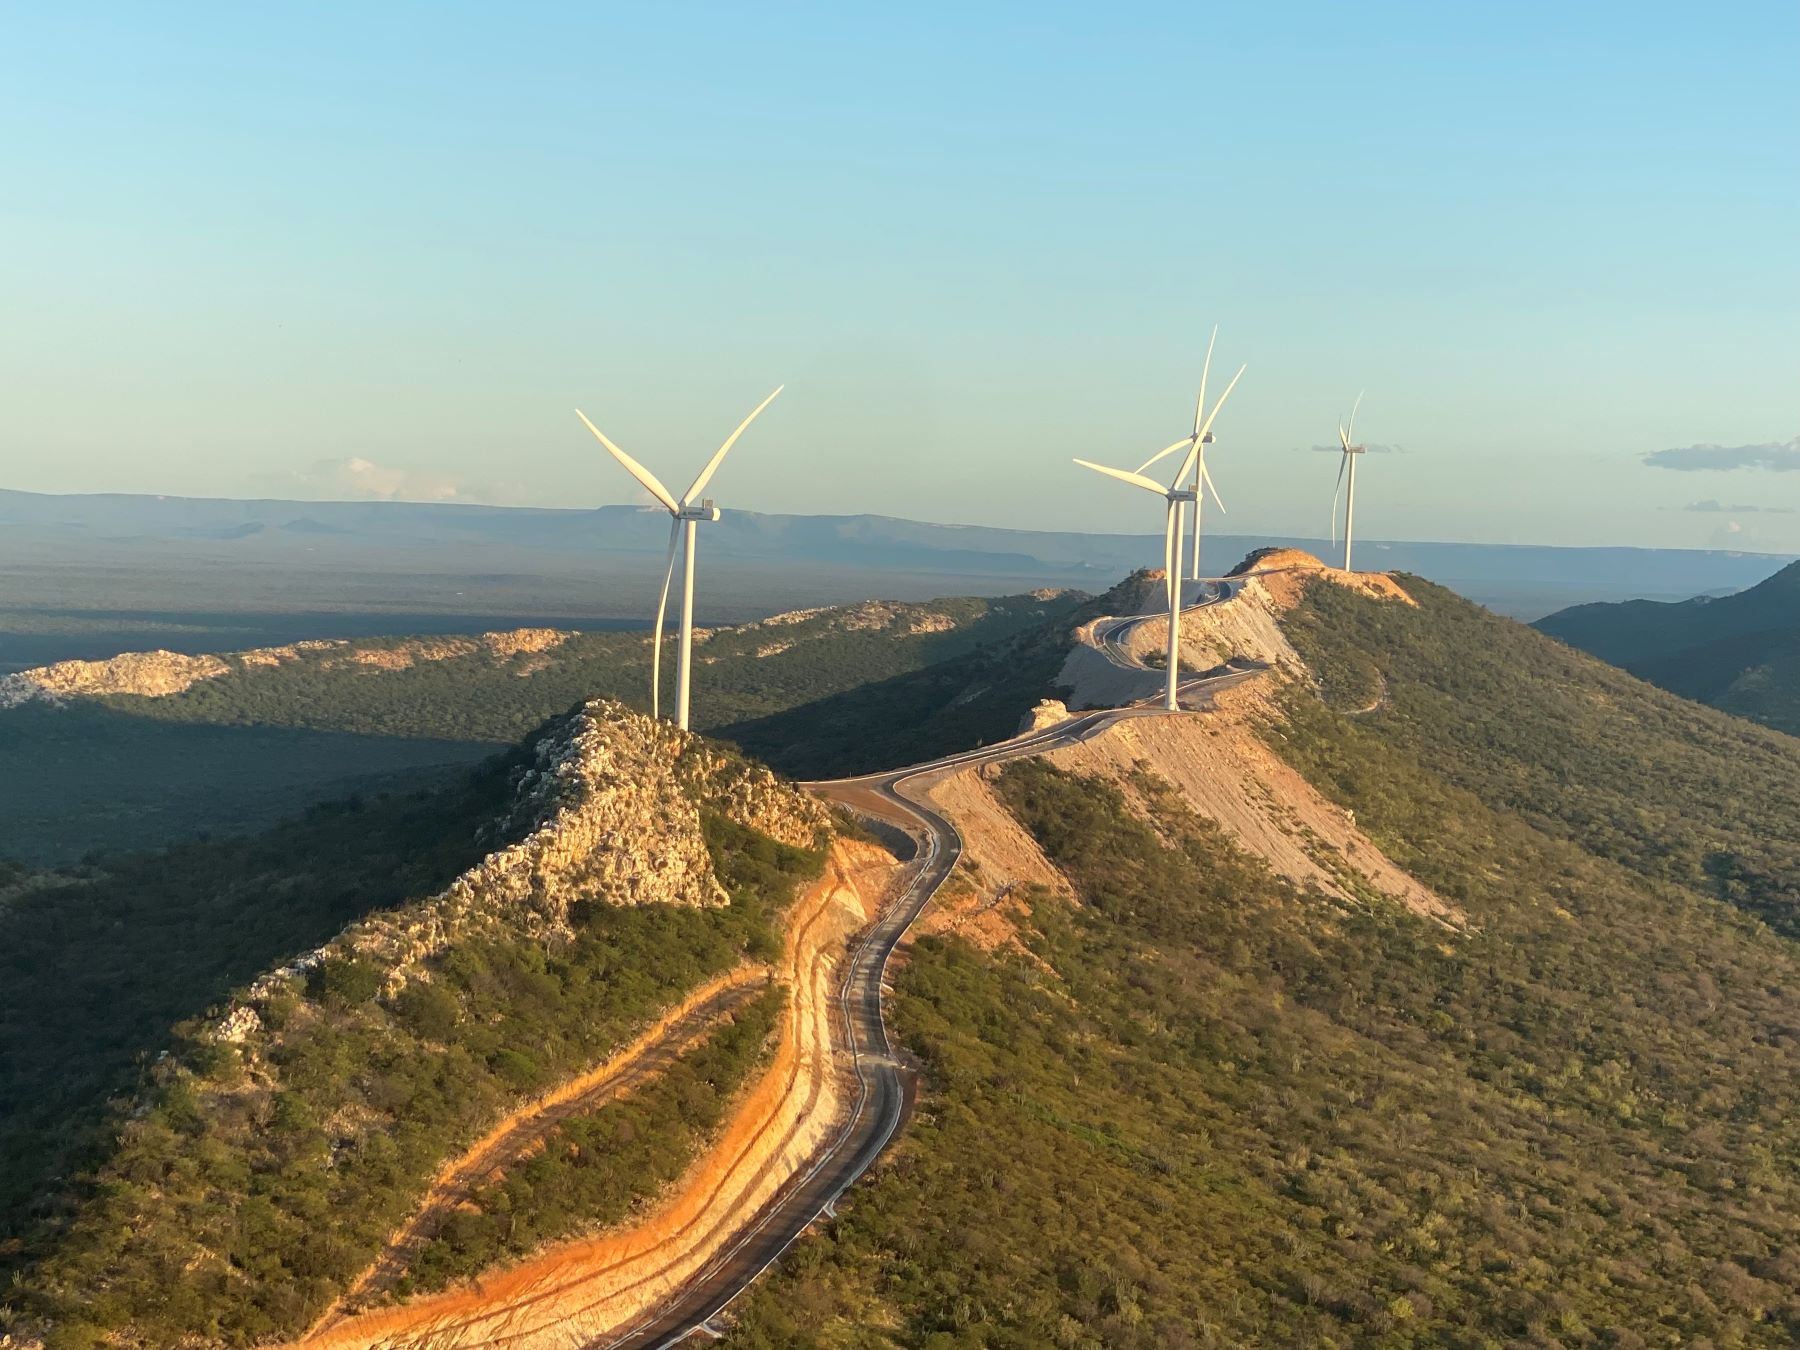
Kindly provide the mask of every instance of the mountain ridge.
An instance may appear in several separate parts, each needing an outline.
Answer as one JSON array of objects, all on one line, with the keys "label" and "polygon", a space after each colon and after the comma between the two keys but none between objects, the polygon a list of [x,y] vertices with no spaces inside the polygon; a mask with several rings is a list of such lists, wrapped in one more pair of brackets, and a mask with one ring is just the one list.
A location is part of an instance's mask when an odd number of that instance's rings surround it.
[{"label": "mountain ridge", "polygon": [[1643,600],[1572,607],[1536,621],[1537,629],[1623,668],[1670,691],[1794,734],[1800,734],[1800,566],[1797,562],[1745,590],[1722,596],[1702,596],[1670,604]]},{"label": "mountain ridge", "polygon": [[[522,623],[542,618],[643,619],[660,580],[666,528],[659,512],[623,505],[590,509],[502,507],[449,503],[281,501],[102,495],[49,496],[0,489],[0,564],[31,575],[41,595],[65,594],[83,612],[316,611],[342,605],[347,612],[405,611],[488,614]],[[731,510],[708,531],[705,557],[732,564],[710,573],[700,597],[705,621],[746,620],[779,610],[871,598],[923,599],[958,587],[988,593],[1047,585],[1094,586],[1161,556],[1154,536],[938,524],[872,514],[801,516]],[[1544,613],[1578,600],[1742,589],[1793,557],[1710,550],[1666,550],[1380,540],[1362,541],[1380,567],[1428,574],[1477,599],[1514,612]],[[1205,566],[1218,573],[1256,546],[1273,543],[1324,552],[1324,541],[1214,534],[1205,540]],[[237,593],[220,592],[208,571],[225,563],[241,569]],[[163,573],[188,579],[179,587],[156,580]]]}]

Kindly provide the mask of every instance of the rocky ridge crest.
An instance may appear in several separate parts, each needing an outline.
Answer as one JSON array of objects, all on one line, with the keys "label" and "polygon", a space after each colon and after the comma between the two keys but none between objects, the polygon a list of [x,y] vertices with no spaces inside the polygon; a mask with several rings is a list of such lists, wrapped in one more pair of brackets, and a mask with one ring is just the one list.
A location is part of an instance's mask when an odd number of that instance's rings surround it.
[{"label": "rocky ridge crest", "polygon": [[815,847],[829,832],[830,815],[825,805],[758,765],[610,700],[595,699],[553,724],[526,748],[527,759],[515,772],[512,809],[493,828],[495,849],[441,892],[418,903],[360,920],[330,942],[253,984],[246,1000],[215,1025],[215,1036],[241,1043],[255,1028],[241,1014],[287,989],[293,979],[332,957],[360,957],[382,966],[390,993],[421,975],[424,963],[465,935],[502,927],[544,941],[571,935],[570,910],[580,901],[620,905],[722,906],[729,898],[715,876],[702,825],[701,811],[710,810],[795,847]]}]

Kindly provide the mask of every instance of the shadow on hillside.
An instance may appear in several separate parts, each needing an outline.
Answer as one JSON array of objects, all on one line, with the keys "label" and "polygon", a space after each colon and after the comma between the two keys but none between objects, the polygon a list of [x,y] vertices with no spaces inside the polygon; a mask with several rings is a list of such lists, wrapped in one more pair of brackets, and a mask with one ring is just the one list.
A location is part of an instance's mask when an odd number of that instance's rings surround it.
[{"label": "shadow on hillside", "polygon": [[228,992],[285,959],[316,946],[360,916],[436,891],[483,855],[477,831],[501,811],[508,791],[504,763],[497,760],[447,788],[316,806],[299,818],[251,837],[182,844],[162,851],[119,857],[0,900],[0,1271],[24,1254],[8,1244],[53,1212],[56,1193],[92,1147],[109,1101],[129,1092],[146,1067],[178,1041],[170,1029],[219,1005]]},{"label": "shadow on hillside", "polygon": [[113,853],[268,827],[317,801],[442,783],[452,769],[492,754],[494,746],[473,742],[366,735],[270,726],[224,726],[154,720],[83,702],[60,708],[36,705],[0,710],[0,761],[10,768],[0,779],[0,855],[39,865],[68,864],[97,852]]}]

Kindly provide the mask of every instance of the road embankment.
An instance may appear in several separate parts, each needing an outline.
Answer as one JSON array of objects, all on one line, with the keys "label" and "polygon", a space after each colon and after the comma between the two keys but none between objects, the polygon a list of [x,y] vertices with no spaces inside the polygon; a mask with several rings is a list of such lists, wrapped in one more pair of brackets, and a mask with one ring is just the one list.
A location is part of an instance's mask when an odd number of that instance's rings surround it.
[{"label": "road embankment", "polygon": [[790,995],[778,1046],[766,1069],[737,1104],[716,1141],[657,1206],[626,1227],[552,1248],[533,1258],[443,1294],[350,1316],[301,1341],[306,1350],[474,1350],[475,1346],[539,1350],[599,1343],[661,1303],[714,1260],[732,1238],[823,1147],[841,1120],[852,1081],[842,1048],[837,976],[850,937],[869,922],[895,869],[891,856],[871,845],[839,840],[829,855],[826,875],[797,901],[790,917],[789,938],[776,974]]}]

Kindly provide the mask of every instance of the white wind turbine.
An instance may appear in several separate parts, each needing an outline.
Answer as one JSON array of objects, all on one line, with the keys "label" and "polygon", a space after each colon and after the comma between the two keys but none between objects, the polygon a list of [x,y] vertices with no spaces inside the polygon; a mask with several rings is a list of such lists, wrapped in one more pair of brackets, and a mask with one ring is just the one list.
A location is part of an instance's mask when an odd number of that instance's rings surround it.
[{"label": "white wind turbine", "polygon": [[1353,443],[1355,417],[1363,394],[1359,393],[1349,418],[1348,427],[1341,423],[1338,428],[1342,450],[1339,473],[1332,506],[1332,535],[1335,543],[1338,496],[1343,493],[1345,501],[1343,571],[1351,571],[1354,516],[1354,499],[1356,475],[1356,457],[1366,452],[1366,447]]},{"label": "white wind turbine", "polygon": [[696,523],[718,521],[722,514],[711,499],[697,499],[739,437],[786,386],[779,386],[738,425],[720,446],[679,502],[649,470],[614,444],[577,408],[577,416],[621,465],[670,513],[672,520],[664,580],[656,616],[652,666],[652,717],[660,717],[660,665],[665,617],[673,576],[678,541],[684,545],[684,584],[678,661],[678,725],[683,731],[689,728]]},{"label": "white wind turbine", "polygon": [[[1179,661],[1179,618],[1183,591],[1179,572],[1181,548],[1181,513],[1184,503],[1196,500],[1197,490],[1180,486],[1190,473],[1202,474],[1196,466],[1213,423],[1245,369],[1241,367],[1209,415],[1197,419],[1192,434],[1152,458],[1150,464],[1185,445],[1189,449],[1173,479],[1167,487],[1140,472],[1117,469],[1077,458],[1077,464],[1152,492],[1167,502],[1164,535],[1165,592],[1168,605],[1168,636],[1164,708],[1173,711],[1178,709]],[[1196,479],[1210,484],[1209,475]]]},{"label": "white wind turbine", "polygon": [[[1192,484],[1194,507],[1192,527],[1193,546],[1189,577],[1197,581],[1201,574],[1202,522],[1205,492],[1210,491],[1221,513],[1226,510],[1206,466],[1204,449],[1215,439],[1209,430],[1202,434],[1201,423],[1205,404],[1207,380],[1218,329],[1216,324],[1209,339],[1196,406],[1193,433],[1188,437],[1174,443],[1138,467],[1137,472],[1144,473],[1149,467],[1177,450],[1198,444],[1199,450],[1194,462],[1194,474]],[[1178,543],[1175,560],[1177,575],[1181,569],[1180,547]]]}]

